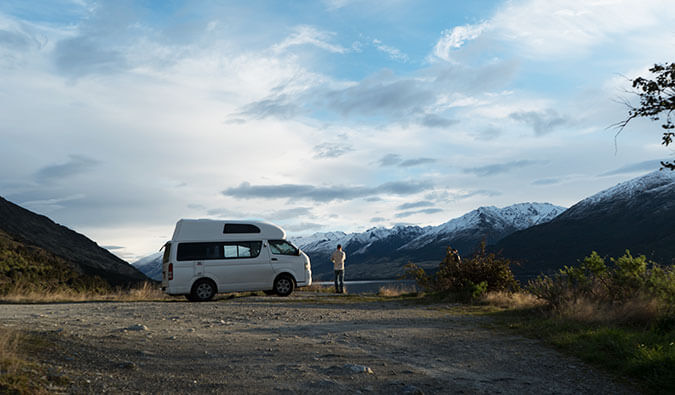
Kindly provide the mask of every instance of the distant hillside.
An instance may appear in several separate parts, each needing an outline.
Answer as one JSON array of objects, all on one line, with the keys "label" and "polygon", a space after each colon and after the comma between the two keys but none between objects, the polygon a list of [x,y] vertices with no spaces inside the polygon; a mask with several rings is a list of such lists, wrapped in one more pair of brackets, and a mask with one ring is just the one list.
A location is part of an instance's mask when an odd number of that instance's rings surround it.
[{"label": "distant hillside", "polygon": [[111,253],[83,235],[61,225],[55,223],[47,217],[29,211],[0,197],[0,230],[13,240],[27,247],[37,247],[63,260],[72,271],[87,276],[97,276],[114,286],[120,286],[129,285],[147,280],[146,276],[135,268]]},{"label": "distant hillside", "polygon": [[154,280],[158,281],[162,281],[162,262],[163,252],[158,252],[140,259],[131,264],[148,277]]},{"label": "distant hillside", "polygon": [[0,295],[12,290],[23,289],[28,290],[37,288],[42,291],[56,291],[64,288],[73,289],[85,289],[90,290],[108,288],[109,284],[97,276],[85,275],[74,270],[71,263],[41,248],[24,244],[15,240],[5,232],[0,231]]},{"label": "distant hillside", "polygon": [[514,232],[538,224],[548,222],[564,211],[564,207],[555,206],[548,203],[521,203],[499,209],[493,206],[479,208],[459,217],[437,226],[420,227],[416,226],[399,226],[392,228],[373,228],[361,233],[346,234],[342,232],[317,233],[311,236],[294,238],[291,240],[310,256],[315,278],[329,278],[332,274],[332,265],[329,261],[329,256],[338,244],[342,244],[348,256],[347,260],[349,269],[346,273],[349,279],[393,278],[402,274],[404,265],[411,261],[430,268],[435,268],[445,255],[448,245],[458,249],[462,255],[471,255],[483,239],[489,244],[494,243]]},{"label": "distant hillside", "polygon": [[663,264],[673,264],[675,257],[675,172],[663,171],[656,171],[643,176],[624,182],[581,201],[554,219],[549,222],[516,232],[499,241],[492,249],[502,251],[505,256],[521,261],[523,265],[515,270],[520,274],[529,275],[554,271],[565,265],[570,265],[594,251],[606,256],[621,256],[627,248],[634,254],[644,254],[650,259]]}]

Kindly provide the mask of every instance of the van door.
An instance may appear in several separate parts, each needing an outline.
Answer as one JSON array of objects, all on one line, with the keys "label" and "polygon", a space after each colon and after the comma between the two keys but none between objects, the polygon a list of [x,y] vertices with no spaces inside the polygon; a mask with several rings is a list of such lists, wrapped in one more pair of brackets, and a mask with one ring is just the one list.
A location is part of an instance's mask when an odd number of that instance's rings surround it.
[{"label": "van door", "polygon": [[276,274],[284,271],[292,273],[298,282],[302,282],[306,281],[306,271],[304,267],[304,257],[301,256],[299,249],[286,240],[270,240],[269,243],[272,266]]},{"label": "van door", "polygon": [[219,280],[219,290],[221,283],[223,291],[233,291],[262,290],[267,289],[266,284],[273,282],[269,278],[273,276],[273,271],[271,266],[267,249],[263,247],[263,241],[239,241],[235,242],[223,242],[223,260],[213,261],[209,262],[209,271],[213,267],[213,272]]}]

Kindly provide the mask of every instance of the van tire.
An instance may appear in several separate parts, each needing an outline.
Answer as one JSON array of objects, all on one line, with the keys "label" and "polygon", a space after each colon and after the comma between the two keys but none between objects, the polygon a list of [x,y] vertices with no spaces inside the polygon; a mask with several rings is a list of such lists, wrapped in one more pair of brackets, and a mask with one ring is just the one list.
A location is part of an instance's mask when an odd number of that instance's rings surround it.
[{"label": "van tire", "polygon": [[277,277],[274,282],[274,290],[277,295],[284,297],[290,295],[293,291],[295,287],[295,282],[291,275],[286,274],[282,274]]},{"label": "van tire", "polygon": [[201,302],[210,300],[214,297],[217,292],[216,286],[211,279],[202,278],[196,281],[193,285],[188,300],[193,301]]}]

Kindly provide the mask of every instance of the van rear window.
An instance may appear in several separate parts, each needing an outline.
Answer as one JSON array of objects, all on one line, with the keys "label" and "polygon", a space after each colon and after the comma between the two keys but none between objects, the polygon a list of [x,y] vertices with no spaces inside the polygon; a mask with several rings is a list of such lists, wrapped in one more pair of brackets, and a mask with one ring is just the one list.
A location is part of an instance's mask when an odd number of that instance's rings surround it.
[{"label": "van rear window", "polygon": [[224,234],[243,233],[259,233],[261,232],[260,228],[252,224],[225,224],[223,232]]},{"label": "van rear window", "polygon": [[219,242],[197,243],[179,243],[177,251],[177,261],[205,260],[254,258],[260,255],[262,241],[240,241],[238,242]]}]

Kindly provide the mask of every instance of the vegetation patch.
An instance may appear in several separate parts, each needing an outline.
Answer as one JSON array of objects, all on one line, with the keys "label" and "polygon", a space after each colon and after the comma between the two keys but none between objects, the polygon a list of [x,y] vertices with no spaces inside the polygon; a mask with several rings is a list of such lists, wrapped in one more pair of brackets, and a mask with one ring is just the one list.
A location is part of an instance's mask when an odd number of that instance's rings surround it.
[{"label": "vegetation patch", "polygon": [[406,272],[405,277],[414,279],[419,286],[427,292],[436,296],[441,300],[471,301],[480,299],[488,292],[500,291],[513,292],[518,291],[520,287],[511,270],[512,261],[493,253],[487,253],[485,242],[481,242],[477,252],[471,258],[462,261],[456,253],[449,246],[446,256],[439,266],[438,270],[433,274],[429,274],[422,268],[412,263],[406,265]]},{"label": "vegetation patch", "polygon": [[0,393],[15,394],[46,394],[48,386],[62,384],[50,382],[50,376],[45,372],[43,368],[35,363],[28,361],[27,355],[32,354],[46,347],[45,341],[32,335],[28,335],[11,329],[0,327]]},{"label": "vegetation patch", "polygon": [[504,310],[488,314],[497,319],[499,327],[515,331],[528,337],[536,338],[553,345],[564,352],[577,357],[608,372],[620,380],[629,380],[648,393],[675,393],[675,325],[666,319],[655,322],[648,326],[637,326],[603,321],[590,322],[536,308],[525,310]]}]

